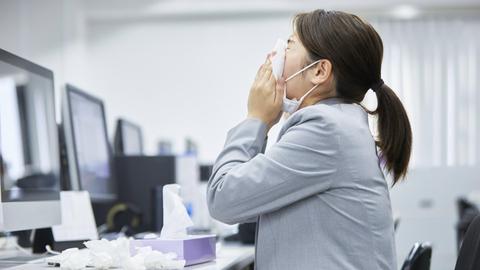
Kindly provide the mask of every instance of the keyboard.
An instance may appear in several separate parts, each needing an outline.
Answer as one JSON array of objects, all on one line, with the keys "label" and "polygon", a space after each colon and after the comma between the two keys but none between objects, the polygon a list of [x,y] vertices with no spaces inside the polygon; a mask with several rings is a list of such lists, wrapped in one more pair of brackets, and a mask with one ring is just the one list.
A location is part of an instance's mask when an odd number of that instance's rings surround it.
[{"label": "keyboard", "polygon": [[[47,263],[46,264],[50,266],[54,266],[58,267],[60,266],[60,262],[63,260],[63,256],[60,254],[61,255],[57,255],[51,256],[49,257],[44,259],[43,261]],[[87,253],[90,251],[87,249],[82,249],[78,252],[83,253]]]},{"label": "keyboard", "polygon": [[38,255],[18,256],[12,257],[0,258],[0,268],[7,267],[12,267],[17,265],[28,264],[40,264],[44,263],[47,258],[51,257],[51,255],[41,254],[43,255]]}]

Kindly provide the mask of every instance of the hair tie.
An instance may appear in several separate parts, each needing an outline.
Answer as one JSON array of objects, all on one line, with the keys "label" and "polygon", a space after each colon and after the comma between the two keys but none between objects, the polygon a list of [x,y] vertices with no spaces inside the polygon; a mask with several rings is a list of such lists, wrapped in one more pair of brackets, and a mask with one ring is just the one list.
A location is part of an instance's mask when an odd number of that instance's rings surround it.
[{"label": "hair tie", "polygon": [[375,92],[377,92],[384,84],[384,82],[381,78],[379,81],[371,86],[371,89]]}]

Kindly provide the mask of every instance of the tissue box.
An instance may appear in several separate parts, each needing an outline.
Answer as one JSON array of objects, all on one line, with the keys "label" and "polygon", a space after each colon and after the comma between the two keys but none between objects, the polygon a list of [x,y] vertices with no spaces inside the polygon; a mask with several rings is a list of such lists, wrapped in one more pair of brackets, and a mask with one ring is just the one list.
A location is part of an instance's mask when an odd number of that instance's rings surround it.
[{"label": "tissue box", "polygon": [[190,235],[185,238],[179,239],[137,239],[131,240],[130,246],[132,255],[135,255],[137,248],[150,246],[154,250],[164,253],[172,252],[176,253],[178,259],[182,259],[186,261],[186,266],[210,261],[216,258],[216,235]]}]

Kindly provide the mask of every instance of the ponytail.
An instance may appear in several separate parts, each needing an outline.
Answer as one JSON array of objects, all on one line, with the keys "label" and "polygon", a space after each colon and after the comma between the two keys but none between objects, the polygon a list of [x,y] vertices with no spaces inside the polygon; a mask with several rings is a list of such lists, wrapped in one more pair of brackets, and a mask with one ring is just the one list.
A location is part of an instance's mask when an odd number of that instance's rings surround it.
[{"label": "ponytail", "polygon": [[358,103],[363,100],[368,89],[372,88],[377,94],[378,106],[376,110],[368,113],[378,115],[378,128],[379,134],[377,144],[381,151],[386,170],[393,175],[393,184],[405,177],[410,158],[412,143],[412,136],[411,127],[405,110],[401,102],[394,92],[381,80],[381,68],[383,56],[383,42],[374,28],[368,23],[355,15],[337,11],[316,10],[308,13],[300,13],[294,17],[294,29],[308,53],[309,60],[327,59],[331,62],[335,81],[335,89],[338,97]]},{"label": "ponytail", "polygon": [[380,80],[381,83],[371,88],[376,92],[378,102],[377,109],[372,113],[378,115],[378,137],[377,146],[381,149],[381,153],[382,158],[385,162],[385,167],[393,176],[393,186],[406,175],[410,158],[412,143],[412,133],[410,123],[406,112],[400,100],[391,88],[385,84]]}]

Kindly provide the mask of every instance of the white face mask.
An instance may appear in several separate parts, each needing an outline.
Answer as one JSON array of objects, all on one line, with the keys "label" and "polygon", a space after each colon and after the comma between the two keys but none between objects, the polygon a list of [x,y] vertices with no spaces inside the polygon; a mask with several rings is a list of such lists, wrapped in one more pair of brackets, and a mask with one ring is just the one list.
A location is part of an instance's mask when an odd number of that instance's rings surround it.
[{"label": "white face mask", "polygon": [[[284,67],[285,59],[285,52],[287,47],[287,43],[279,38],[276,43],[274,49],[273,49],[276,53],[272,59],[272,72],[277,80],[282,76]],[[295,99],[288,99],[286,96],[286,84],[285,88],[283,100],[283,106],[282,108],[284,112],[291,114],[295,112],[300,106],[303,101],[318,85],[316,85],[304,94],[299,100]],[[303,68],[287,78],[284,82],[287,82],[296,76],[319,62],[321,60],[318,60]]]}]

